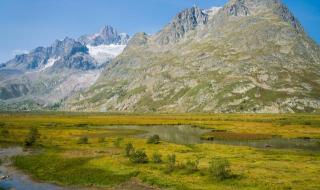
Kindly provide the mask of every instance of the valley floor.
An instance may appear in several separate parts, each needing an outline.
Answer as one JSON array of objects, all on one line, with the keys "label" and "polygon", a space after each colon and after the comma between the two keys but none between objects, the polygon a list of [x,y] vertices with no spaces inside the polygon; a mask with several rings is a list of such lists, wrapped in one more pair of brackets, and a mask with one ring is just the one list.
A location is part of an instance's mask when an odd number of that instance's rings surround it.
[{"label": "valley floor", "polygon": [[[95,189],[178,189],[184,190],[191,189],[218,189],[225,190],[258,189],[264,190],[277,189],[315,190],[320,189],[320,115],[286,114],[282,115],[262,114],[181,114],[170,115],[166,114],[157,115],[121,114],[49,113],[1,113],[0,118],[0,144],[2,148],[10,146],[22,146],[29,133],[30,128],[36,127],[40,135],[35,145],[29,149],[32,153],[12,157],[11,160],[14,167],[31,176],[34,180],[56,184],[65,187],[77,187]],[[273,138],[294,139],[303,139],[307,142],[311,141],[314,145],[312,149],[296,148],[277,148],[267,144],[261,148],[203,141],[199,143],[180,143],[164,140],[168,137],[164,135],[159,144],[148,143],[144,137],[145,131],[135,128],[127,130],[127,126],[143,126],[147,127],[164,126],[179,127],[183,132],[183,127],[190,126],[203,129],[209,132],[202,135],[203,139],[217,139],[226,141],[256,141]],[[227,160],[230,164],[230,176],[222,180],[213,177],[211,170],[212,163],[218,160]],[[135,150],[144,150],[148,158],[148,162],[143,164],[133,163],[131,158],[125,155],[125,150],[128,143],[132,143]],[[155,163],[153,158],[155,153],[162,156],[162,163]],[[172,165],[167,157],[173,153],[176,157],[176,162]],[[120,128],[126,126],[125,131]]]}]

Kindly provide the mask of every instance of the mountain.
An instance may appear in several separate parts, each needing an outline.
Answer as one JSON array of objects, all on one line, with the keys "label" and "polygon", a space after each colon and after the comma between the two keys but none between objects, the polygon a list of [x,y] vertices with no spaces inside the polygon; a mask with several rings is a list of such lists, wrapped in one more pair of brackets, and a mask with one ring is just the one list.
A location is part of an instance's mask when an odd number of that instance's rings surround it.
[{"label": "mountain", "polygon": [[96,59],[99,63],[103,63],[109,61],[109,60],[114,58],[122,52],[128,43],[130,39],[129,35],[125,33],[120,33],[115,29],[113,27],[106,25],[100,32],[90,35],[85,35],[79,38],[78,41],[87,46],[89,50],[89,54]]},{"label": "mountain", "polygon": [[86,45],[95,46],[104,45],[108,45],[112,44],[117,45],[126,45],[128,42],[130,38],[128,34],[124,33],[120,33],[115,29],[112,26],[106,25],[101,31],[95,34],[91,35],[85,35],[79,38],[78,41]]},{"label": "mountain", "polygon": [[[99,76],[104,67],[114,58],[123,51],[126,46],[128,36],[122,34],[117,44],[122,46],[116,48],[114,44],[117,34],[116,30],[109,26],[101,30],[100,37],[105,41],[100,41],[98,46],[85,44],[81,39],[77,40],[69,38],[62,40],[56,40],[50,47],[39,47],[26,54],[18,55],[13,59],[5,63],[1,64],[0,71],[0,104],[2,110],[23,110],[44,109],[42,108],[50,109],[58,107],[63,100],[73,94],[79,91],[87,88],[93,84]],[[113,37],[108,31],[113,31]],[[103,58],[101,58],[100,52],[102,52]]]},{"label": "mountain", "polygon": [[298,20],[280,0],[230,0],[224,7],[207,10],[202,10],[195,6],[180,13],[166,26],[154,35],[139,33],[132,37],[123,53],[113,60],[105,69],[93,86],[82,92],[76,94],[64,102],[62,110],[83,111],[116,111],[139,112],[247,112],[270,113],[293,112],[316,112],[320,110],[320,48],[304,31]]}]

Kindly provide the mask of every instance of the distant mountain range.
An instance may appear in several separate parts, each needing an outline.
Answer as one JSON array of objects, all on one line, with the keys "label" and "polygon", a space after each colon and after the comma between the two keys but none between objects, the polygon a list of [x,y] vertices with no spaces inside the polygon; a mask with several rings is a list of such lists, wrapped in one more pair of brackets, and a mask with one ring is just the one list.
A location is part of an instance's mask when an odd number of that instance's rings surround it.
[{"label": "distant mountain range", "polygon": [[[107,26],[97,34],[80,37],[79,40],[66,39],[48,48],[38,48],[29,54],[19,56],[4,64],[0,70],[2,78],[0,88],[0,96],[4,109],[54,109],[70,111],[92,111],[157,112],[227,112],[270,113],[293,112],[318,112],[320,108],[320,47],[307,36],[298,20],[280,0],[231,0],[223,7],[215,7],[206,11],[196,7],[184,10],[159,32],[153,35],[138,33],[131,38],[125,34],[120,34],[111,27]],[[37,103],[25,103],[30,100]],[[34,73],[46,73],[44,74],[29,74]],[[73,77],[72,82],[67,82]]]},{"label": "distant mountain range", "polygon": [[26,54],[18,55],[13,59],[3,64],[0,69],[0,95],[2,110],[23,110],[46,109],[57,109],[64,100],[74,93],[87,88],[95,82],[104,68],[109,62],[123,51],[127,44],[130,37],[126,34],[122,33],[118,33],[115,29],[110,26],[105,26],[101,31],[92,35],[81,36],[78,40],[67,38],[61,41],[57,40],[49,47],[39,47]]}]

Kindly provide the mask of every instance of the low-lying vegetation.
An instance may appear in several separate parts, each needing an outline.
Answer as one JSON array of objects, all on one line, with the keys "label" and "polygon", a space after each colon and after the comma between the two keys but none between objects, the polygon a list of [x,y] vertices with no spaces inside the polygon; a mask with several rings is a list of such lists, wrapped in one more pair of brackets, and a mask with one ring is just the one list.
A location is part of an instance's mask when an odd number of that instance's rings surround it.
[{"label": "low-lying vegetation", "polygon": [[[219,135],[224,138],[260,139],[265,137],[280,136],[287,138],[320,138],[320,127],[315,126],[320,118],[316,115],[224,115],[194,115],[190,114],[180,115],[111,115],[89,114],[84,117],[80,114],[66,115],[57,114],[47,115],[27,114],[0,115],[1,122],[6,123],[0,130],[1,143],[25,145],[26,141],[31,142],[30,148],[42,150],[30,155],[23,155],[12,158],[14,166],[29,174],[35,179],[67,186],[71,185],[77,187],[109,188],[128,181],[133,177],[139,179],[145,183],[165,189],[182,190],[196,189],[203,190],[211,189],[224,190],[238,190],[255,189],[259,190],[276,189],[319,189],[320,152],[314,151],[265,149],[261,149],[239,146],[205,143],[186,145],[167,142],[163,136],[144,139],[134,135],[140,134],[146,136],[143,132],[135,130],[119,130],[108,128],[109,125],[189,125],[213,130],[216,139]],[[2,129],[8,130],[9,134],[2,135]]]},{"label": "low-lying vegetation", "polygon": [[148,157],[146,153],[144,152],[146,151],[141,150],[137,150],[133,152],[130,156],[130,161],[134,163],[140,163],[145,164],[143,163],[148,163],[149,159],[148,161]]},{"label": "low-lying vegetation", "polygon": [[231,173],[230,164],[228,160],[221,158],[217,158],[219,159],[212,159],[212,161],[210,163],[209,172],[210,176],[214,179],[220,180],[221,181],[229,178],[233,175]]},{"label": "low-lying vegetation", "polygon": [[160,143],[160,139],[159,135],[154,135],[150,137],[149,137],[147,141],[148,144],[159,144]]},{"label": "low-lying vegetation", "polygon": [[40,135],[37,128],[33,127],[31,128],[30,128],[29,132],[26,138],[25,137],[24,145],[28,147],[30,147],[34,145],[40,137]]}]

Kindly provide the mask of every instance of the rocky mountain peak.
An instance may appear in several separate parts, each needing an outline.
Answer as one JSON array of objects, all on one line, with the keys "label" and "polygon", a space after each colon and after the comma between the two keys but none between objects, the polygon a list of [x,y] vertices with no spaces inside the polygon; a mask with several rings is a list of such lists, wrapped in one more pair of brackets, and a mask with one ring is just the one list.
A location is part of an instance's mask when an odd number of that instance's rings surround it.
[{"label": "rocky mountain peak", "polygon": [[195,6],[193,7],[185,10],[178,14],[169,25],[168,25],[156,35],[156,40],[158,43],[163,45],[177,42],[180,39],[185,36],[185,35],[188,31],[193,30],[199,25],[202,25],[207,23],[208,19],[208,14],[207,14],[200,8]]},{"label": "rocky mountain peak", "polygon": [[56,40],[54,44],[50,47],[51,51],[51,55],[49,56],[56,56],[56,57],[60,56],[64,56],[68,55],[69,56],[74,54],[78,52],[82,52],[87,53],[88,51],[87,47],[84,46],[84,45],[77,41],[73,39],[66,37],[64,40],[60,41],[61,40]]},{"label": "rocky mountain peak", "polygon": [[232,3],[226,7],[227,14],[233,16],[246,16],[250,15],[250,12],[248,7],[246,6],[245,1],[246,0],[237,0],[235,1],[231,1]]},{"label": "rocky mountain peak", "polygon": [[298,31],[303,31],[303,28],[299,22],[284,3],[280,0],[230,0],[224,8],[224,11],[230,16],[248,16],[254,14],[260,14],[258,13],[269,11],[277,15],[284,21],[290,24]]},{"label": "rocky mountain peak", "polygon": [[100,32],[90,35],[86,35],[79,38],[79,41],[85,45],[95,46],[104,45],[116,44],[117,45],[126,45],[128,42],[130,38],[129,35],[128,35],[124,33],[120,33],[115,29],[111,26],[107,25],[100,30]]},{"label": "rocky mountain peak", "polygon": [[131,46],[138,46],[145,45],[147,43],[148,39],[148,35],[146,33],[142,32],[135,34],[132,38],[128,44],[129,48]]}]

